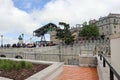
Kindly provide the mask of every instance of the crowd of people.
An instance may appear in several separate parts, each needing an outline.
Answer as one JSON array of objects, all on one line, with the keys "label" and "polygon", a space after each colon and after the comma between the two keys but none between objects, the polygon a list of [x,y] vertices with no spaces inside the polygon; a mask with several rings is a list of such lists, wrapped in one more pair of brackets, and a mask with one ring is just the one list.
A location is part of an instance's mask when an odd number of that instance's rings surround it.
[{"label": "crowd of people", "polygon": [[48,43],[44,44],[40,44],[30,43],[26,43],[28,44],[22,43],[23,44],[17,43],[18,44],[15,43],[13,44],[7,44],[1,45],[1,48],[29,48],[40,47],[53,46],[57,44],[50,44]]}]

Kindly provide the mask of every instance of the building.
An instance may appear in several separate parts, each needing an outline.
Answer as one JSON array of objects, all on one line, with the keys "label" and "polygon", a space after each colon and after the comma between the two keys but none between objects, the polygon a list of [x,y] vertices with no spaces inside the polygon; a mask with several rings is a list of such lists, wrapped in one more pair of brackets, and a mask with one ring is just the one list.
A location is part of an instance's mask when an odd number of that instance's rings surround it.
[{"label": "building", "polygon": [[[74,40],[77,41],[78,40],[79,32],[81,29],[82,31],[82,26],[81,28],[82,24],[76,24],[76,27],[72,27],[71,26],[70,31],[74,37]],[[50,37],[50,41],[55,42],[53,43],[58,44],[62,42],[62,40],[56,39],[56,31],[51,31],[50,33],[49,31]]]},{"label": "building", "polygon": [[116,34],[111,36],[111,46],[110,44],[111,48],[111,63],[112,65],[118,73],[120,76],[120,61],[119,63],[120,59],[120,53],[119,55],[120,49],[119,50],[120,46],[120,33],[118,33]]},{"label": "building", "polygon": [[74,40],[76,40],[76,42],[79,38],[79,33],[82,29],[82,24],[76,24],[76,27],[71,27],[70,32],[71,30],[72,35],[74,36]]},{"label": "building", "polygon": [[94,24],[96,21],[96,19],[92,19],[94,20],[90,20],[89,23],[90,24]]},{"label": "building", "polygon": [[120,14],[111,14],[111,12],[108,16],[104,17],[100,17],[98,21],[97,19],[96,23],[95,20],[89,22],[92,22],[93,24],[93,22],[99,27],[99,31],[100,35],[104,35],[108,37],[111,35],[118,34],[116,33],[120,32]]},{"label": "building", "polygon": [[59,44],[61,41],[62,43],[62,41],[56,38],[56,31],[51,31],[50,33],[49,31],[50,37],[50,41],[51,41],[55,44]]}]

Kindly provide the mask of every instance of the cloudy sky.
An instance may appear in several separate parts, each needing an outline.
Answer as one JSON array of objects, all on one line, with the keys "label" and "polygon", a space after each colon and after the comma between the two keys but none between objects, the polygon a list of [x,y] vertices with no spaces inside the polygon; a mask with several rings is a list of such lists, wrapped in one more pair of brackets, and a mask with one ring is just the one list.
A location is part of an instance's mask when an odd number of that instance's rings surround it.
[{"label": "cloudy sky", "polygon": [[[110,13],[115,13],[119,14],[120,12],[120,0],[0,0],[0,35],[3,35],[4,41],[4,43],[17,43],[18,41],[18,36],[23,33],[24,33],[24,42],[29,41],[30,37],[32,37],[32,32],[43,25],[44,25],[50,22],[55,23],[57,26],[60,21],[65,22],[70,24],[70,26],[74,26],[77,24],[81,24],[86,21],[88,21],[91,19],[97,19],[102,16],[106,16]],[[46,37],[48,41],[49,40],[49,36],[47,35]]]}]

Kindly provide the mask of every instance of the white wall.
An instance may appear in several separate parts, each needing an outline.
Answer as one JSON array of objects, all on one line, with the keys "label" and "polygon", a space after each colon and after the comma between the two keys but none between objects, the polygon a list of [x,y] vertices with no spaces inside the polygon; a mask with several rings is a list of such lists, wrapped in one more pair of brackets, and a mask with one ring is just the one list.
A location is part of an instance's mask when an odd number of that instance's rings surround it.
[{"label": "white wall", "polygon": [[111,62],[113,66],[120,75],[120,34],[116,34],[116,35],[111,37]]}]

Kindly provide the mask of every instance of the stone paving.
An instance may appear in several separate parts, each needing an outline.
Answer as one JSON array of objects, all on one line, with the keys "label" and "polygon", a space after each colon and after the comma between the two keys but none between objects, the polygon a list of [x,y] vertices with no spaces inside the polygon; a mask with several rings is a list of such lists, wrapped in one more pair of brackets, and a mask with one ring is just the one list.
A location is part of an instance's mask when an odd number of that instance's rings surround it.
[{"label": "stone paving", "polygon": [[64,68],[63,66],[64,70],[60,76],[59,76],[57,80],[98,80],[98,78],[97,69],[95,68],[85,67],[71,66],[64,66]]}]

